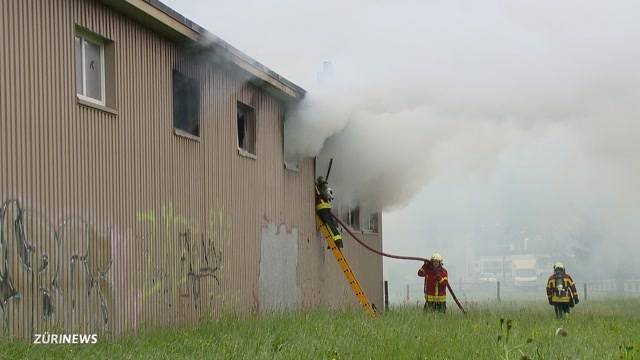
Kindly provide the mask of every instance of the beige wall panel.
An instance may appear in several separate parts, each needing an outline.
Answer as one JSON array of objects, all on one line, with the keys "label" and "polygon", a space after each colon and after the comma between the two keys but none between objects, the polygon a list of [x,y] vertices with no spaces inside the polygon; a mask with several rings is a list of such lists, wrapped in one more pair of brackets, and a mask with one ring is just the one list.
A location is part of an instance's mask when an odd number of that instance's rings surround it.
[{"label": "beige wall panel", "polygon": [[[303,161],[298,172],[286,170],[283,164],[283,105],[230,67],[205,61],[206,54],[196,56],[94,0],[0,1],[0,7],[0,224],[4,242],[0,249],[9,259],[0,269],[13,283],[0,283],[0,300],[7,301],[1,313],[3,335],[26,338],[43,331],[81,332],[117,335],[150,327],[185,325],[229,311],[259,311],[261,235],[263,227],[273,225],[298,234],[297,282],[302,307],[326,304],[352,304],[356,303],[334,259],[316,235],[313,198],[314,161]],[[115,114],[78,104],[75,97],[74,28],[77,24],[114,42]],[[187,139],[173,134],[172,73],[174,66],[199,81],[201,140]],[[382,261],[349,243],[346,253],[366,291],[375,303],[381,305]],[[254,105],[257,116],[256,159],[241,156],[237,150],[236,101]],[[380,236],[367,240],[381,247]]]}]

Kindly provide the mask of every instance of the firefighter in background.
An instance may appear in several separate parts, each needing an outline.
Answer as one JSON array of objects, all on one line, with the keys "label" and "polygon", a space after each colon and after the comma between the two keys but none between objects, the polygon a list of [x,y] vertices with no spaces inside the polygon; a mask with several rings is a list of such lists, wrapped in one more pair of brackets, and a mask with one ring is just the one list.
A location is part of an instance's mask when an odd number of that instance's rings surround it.
[{"label": "firefighter in background", "polygon": [[554,306],[556,317],[560,319],[570,312],[570,308],[579,303],[578,295],[575,284],[571,276],[566,273],[564,265],[558,261],[554,266],[554,274],[549,277],[548,280],[546,289],[548,300],[550,305]]},{"label": "firefighter in background", "polygon": [[316,210],[317,214],[326,226],[337,247],[339,248],[343,248],[342,236],[339,231],[335,222],[331,214],[332,205],[331,204],[334,198],[333,191],[328,185],[327,181],[321,176],[316,179],[316,197],[315,195]]},{"label": "firefighter in background", "polygon": [[444,312],[446,312],[446,292],[448,280],[448,274],[446,269],[442,266],[443,260],[442,256],[438,253],[434,253],[429,260],[425,261],[423,265],[418,271],[418,276],[425,278],[424,284],[425,302],[424,310]]}]

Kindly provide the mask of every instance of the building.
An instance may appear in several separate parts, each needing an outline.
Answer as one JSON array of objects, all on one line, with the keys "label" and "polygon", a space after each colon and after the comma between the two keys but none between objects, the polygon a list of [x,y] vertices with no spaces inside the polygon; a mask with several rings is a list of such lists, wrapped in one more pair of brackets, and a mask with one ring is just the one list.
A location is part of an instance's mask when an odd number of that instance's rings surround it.
[{"label": "building", "polygon": [[[301,100],[306,92],[156,0],[66,0],[36,1],[4,0],[0,2],[0,230],[0,307],[3,335],[27,338],[35,333],[95,333],[115,336],[143,328],[186,325],[230,311],[254,312],[323,306],[358,306],[335,261],[316,231],[314,212],[314,159],[306,159],[293,171],[285,168],[283,126],[289,106]],[[382,259],[347,241],[345,252],[373,304],[382,304]],[[380,229],[366,233],[366,241],[381,249]]]}]

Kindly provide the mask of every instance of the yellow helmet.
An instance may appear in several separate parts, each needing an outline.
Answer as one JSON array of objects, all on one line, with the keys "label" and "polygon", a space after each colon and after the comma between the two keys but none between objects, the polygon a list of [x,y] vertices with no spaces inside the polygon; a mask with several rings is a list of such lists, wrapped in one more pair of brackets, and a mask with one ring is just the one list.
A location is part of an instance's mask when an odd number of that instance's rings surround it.
[{"label": "yellow helmet", "polygon": [[443,261],[443,259],[442,255],[436,252],[434,253],[433,253],[430,260],[432,261],[436,261],[441,262]]},{"label": "yellow helmet", "polygon": [[554,270],[559,269],[560,269],[564,270],[565,268],[562,262],[556,262],[553,267]]}]

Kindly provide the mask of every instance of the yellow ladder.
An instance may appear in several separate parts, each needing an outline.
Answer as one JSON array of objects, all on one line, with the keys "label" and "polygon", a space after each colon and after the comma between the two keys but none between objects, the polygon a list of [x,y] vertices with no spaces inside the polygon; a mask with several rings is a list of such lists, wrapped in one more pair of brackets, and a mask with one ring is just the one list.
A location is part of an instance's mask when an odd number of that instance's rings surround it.
[{"label": "yellow ladder", "polygon": [[364,309],[370,316],[374,317],[376,316],[376,312],[367,297],[355,276],[355,275],[339,247],[336,246],[335,242],[330,234],[326,224],[316,214],[316,222],[324,238],[328,241],[329,247],[332,251],[334,256],[338,262],[354,294]]}]

